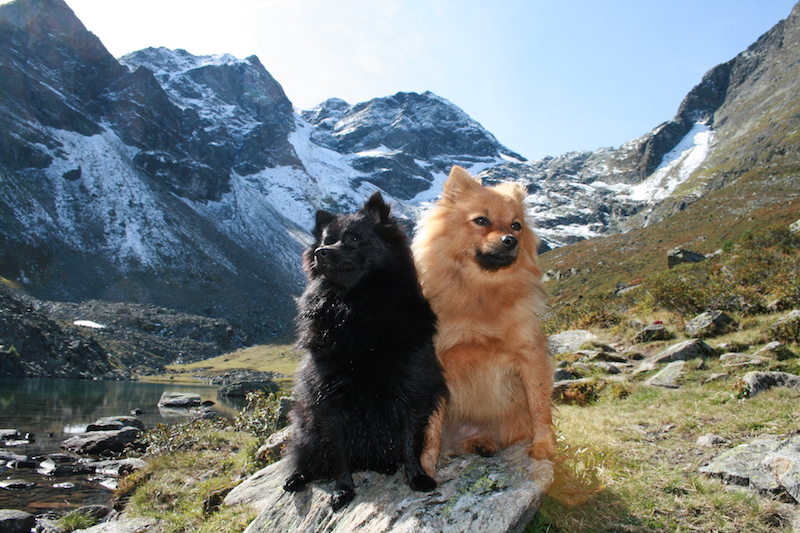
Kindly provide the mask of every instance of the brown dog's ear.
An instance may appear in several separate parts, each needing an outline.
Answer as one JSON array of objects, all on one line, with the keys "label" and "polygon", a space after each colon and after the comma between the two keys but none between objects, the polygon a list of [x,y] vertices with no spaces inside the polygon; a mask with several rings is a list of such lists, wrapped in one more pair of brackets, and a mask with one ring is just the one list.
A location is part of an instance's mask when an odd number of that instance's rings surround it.
[{"label": "brown dog's ear", "polygon": [[443,187],[443,195],[447,200],[456,201],[471,190],[480,189],[482,186],[480,181],[474,178],[462,167],[455,165],[452,168],[448,178]]},{"label": "brown dog's ear", "polygon": [[495,190],[503,194],[511,197],[517,201],[522,202],[525,200],[528,195],[528,189],[523,184],[515,182],[503,182],[494,187]]}]

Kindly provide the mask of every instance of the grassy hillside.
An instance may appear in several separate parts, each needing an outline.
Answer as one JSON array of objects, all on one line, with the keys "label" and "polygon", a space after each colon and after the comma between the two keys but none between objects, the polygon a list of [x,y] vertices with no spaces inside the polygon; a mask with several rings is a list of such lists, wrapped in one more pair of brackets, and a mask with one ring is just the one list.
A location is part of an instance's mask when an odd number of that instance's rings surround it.
[{"label": "grassy hillside", "polygon": [[742,236],[775,225],[787,226],[800,218],[800,168],[795,173],[784,167],[779,175],[763,171],[754,171],[740,177],[735,184],[712,192],[696,202],[682,206],[680,200],[674,202],[674,214],[659,223],[624,234],[585,241],[544,253],[540,259],[543,272],[550,270],[566,273],[561,280],[545,283],[555,306],[576,301],[578,297],[594,291],[610,292],[620,284],[633,284],[648,276],[667,269],[666,255],[668,250],[679,247],[706,254],[712,253],[740,240]]},{"label": "grassy hillside", "polygon": [[292,345],[282,344],[278,345],[258,345],[238,350],[209,359],[187,364],[166,365],[167,373],[145,377],[149,381],[191,382],[196,383],[198,379],[210,379],[234,370],[248,370],[262,372],[273,372],[286,376],[275,380],[286,390],[290,389],[294,374],[300,361],[300,354],[295,351]]}]

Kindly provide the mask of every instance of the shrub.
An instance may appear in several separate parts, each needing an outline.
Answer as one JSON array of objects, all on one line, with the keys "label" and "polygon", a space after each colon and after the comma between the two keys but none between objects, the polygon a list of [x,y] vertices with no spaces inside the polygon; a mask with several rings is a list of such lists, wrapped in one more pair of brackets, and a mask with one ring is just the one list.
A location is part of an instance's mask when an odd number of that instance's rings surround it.
[{"label": "shrub", "polygon": [[248,403],[246,407],[240,412],[235,421],[234,427],[240,431],[245,431],[254,435],[260,439],[264,439],[278,429],[278,422],[280,411],[280,399],[273,393],[267,393],[261,389],[247,394],[246,398]]},{"label": "shrub", "polygon": [[601,391],[605,388],[606,382],[596,379],[590,379],[585,381],[581,381],[571,384],[559,394],[558,400],[562,403],[571,405],[586,406],[595,402],[600,396]]},{"label": "shrub", "polygon": [[769,329],[770,333],[774,339],[787,343],[800,343],[800,312],[793,312],[782,319],[775,322]]}]

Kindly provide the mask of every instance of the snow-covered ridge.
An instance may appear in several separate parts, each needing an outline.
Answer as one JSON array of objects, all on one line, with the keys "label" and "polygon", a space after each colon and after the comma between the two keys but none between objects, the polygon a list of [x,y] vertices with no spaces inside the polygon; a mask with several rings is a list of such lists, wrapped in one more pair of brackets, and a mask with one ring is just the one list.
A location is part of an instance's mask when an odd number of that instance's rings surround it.
[{"label": "snow-covered ridge", "polygon": [[664,155],[661,163],[656,169],[651,176],[639,184],[618,190],[619,194],[627,194],[631,200],[652,203],[663,200],[671,194],[696,171],[707,157],[714,134],[713,130],[705,124],[696,123],[676,147]]}]

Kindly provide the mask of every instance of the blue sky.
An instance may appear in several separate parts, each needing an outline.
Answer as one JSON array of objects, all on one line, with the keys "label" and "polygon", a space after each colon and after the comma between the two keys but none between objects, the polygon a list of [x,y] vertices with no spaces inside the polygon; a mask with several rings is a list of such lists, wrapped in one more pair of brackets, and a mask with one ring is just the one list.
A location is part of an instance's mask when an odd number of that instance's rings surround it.
[{"label": "blue sky", "polygon": [[495,0],[224,0],[65,0],[89,30],[96,34],[115,57],[150,46],[180,47],[196,55],[229,53],[240,58],[256,54],[298,108],[310,108],[330,97],[342,98],[351,104],[404,91],[431,91],[451,101],[493,133],[502,144],[530,159],[621,144],[672,118],[685,94],[700,81],[705,71],[736,56],[791,11],[795,0]]}]

